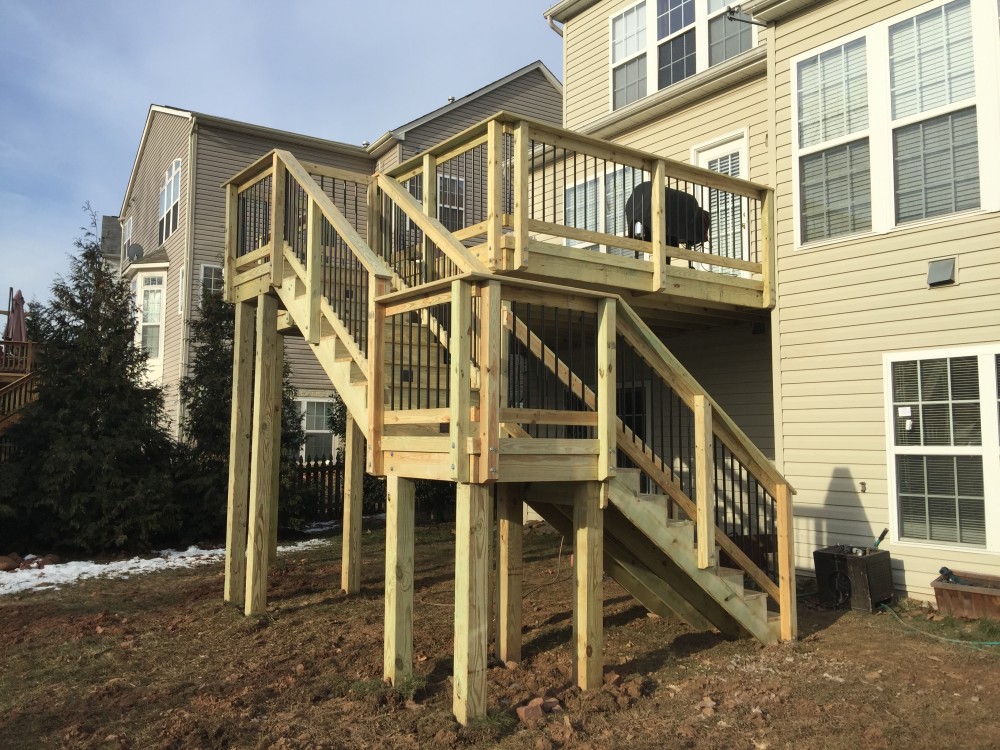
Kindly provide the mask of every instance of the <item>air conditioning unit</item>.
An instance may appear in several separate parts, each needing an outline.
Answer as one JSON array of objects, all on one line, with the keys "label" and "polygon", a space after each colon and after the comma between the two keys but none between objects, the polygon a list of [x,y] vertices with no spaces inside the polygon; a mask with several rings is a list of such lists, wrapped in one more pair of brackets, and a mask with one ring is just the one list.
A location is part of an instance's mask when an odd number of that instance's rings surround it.
[{"label": "air conditioning unit", "polygon": [[872,612],[880,604],[892,600],[894,593],[891,569],[891,557],[888,551],[869,547],[858,547],[846,545],[837,545],[813,551],[820,604],[836,609],[850,604],[851,609]]}]

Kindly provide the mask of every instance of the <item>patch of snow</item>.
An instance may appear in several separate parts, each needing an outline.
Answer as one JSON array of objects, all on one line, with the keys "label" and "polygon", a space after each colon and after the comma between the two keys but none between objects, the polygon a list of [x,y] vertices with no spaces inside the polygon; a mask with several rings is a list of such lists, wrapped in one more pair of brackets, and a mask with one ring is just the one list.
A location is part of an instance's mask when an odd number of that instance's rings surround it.
[{"label": "patch of snow", "polygon": [[306,534],[317,534],[326,532],[335,529],[340,528],[340,522],[334,521],[323,521],[306,525],[303,530]]},{"label": "patch of snow", "polygon": [[[135,575],[170,569],[186,568],[222,562],[226,556],[223,548],[204,550],[193,546],[185,550],[164,549],[154,557],[135,557],[128,560],[99,563],[87,561],[77,561],[48,565],[42,569],[21,569],[9,572],[0,572],[0,596],[32,590],[54,589],[73,584],[81,580],[91,578],[124,579]],[[313,539],[278,547],[278,553],[297,552],[319,548],[330,544],[329,540]],[[36,555],[26,555],[25,560],[36,559]]]}]

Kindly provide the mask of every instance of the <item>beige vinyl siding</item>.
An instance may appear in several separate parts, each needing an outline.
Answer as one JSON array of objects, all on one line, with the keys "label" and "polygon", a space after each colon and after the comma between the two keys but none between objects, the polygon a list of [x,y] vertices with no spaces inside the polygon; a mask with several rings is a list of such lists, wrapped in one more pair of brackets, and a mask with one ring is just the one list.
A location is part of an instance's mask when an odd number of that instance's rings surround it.
[{"label": "beige vinyl siding", "polygon": [[403,158],[408,158],[471,126],[503,110],[557,125],[562,125],[562,98],[560,93],[539,70],[534,70],[471,101],[407,131],[402,144]]},{"label": "beige vinyl siding", "polygon": [[[1000,342],[1000,215],[978,212],[907,226],[883,234],[852,237],[798,250],[793,247],[792,120],[792,58],[922,4],[908,0],[899,2],[830,2],[778,25],[775,39],[775,86],[776,208],[778,223],[778,307],[774,316],[780,397],[775,418],[783,436],[782,469],[796,489],[796,561],[801,568],[813,568],[812,550],[835,543],[870,544],[885,526],[893,525],[887,475],[883,354]],[[915,597],[933,598],[931,583],[941,565],[972,571],[1000,574],[999,555],[888,541],[882,544],[892,553],[895,583]],[[956,256],[958,285],[934,289],[926,287],[928,260]]]},{"label": "beige vinyl siding", "polygon": [[386,172],[400,163],[401,159],[400,154],[401,148],[401,144],[394,144],[391,148],[378,159],[375,167],[375,171],[380,172]]},{"label": "beige vinyl siding", "polygon": [[[224,252],[225,197],[221,186],[233,175],[272,149],[277,148],[290,150],[298,159],[337,167],[369,175],[373,168],[372,160],[363,157],[345,154],[296,141],[270,139],[248,133],[230,130],[211,123],[202,123],[197,128],[196,172],[198,209],[195,223],[193,249],[195,274],[190,274],[193,301],[197,302],[200,291],[200,270],[203,263],[222,265]],[[285,357],[292,369],[292,382],[301,393],[328,396],[332,390],[329,380],[304,341],[299,336],[287,336],[285,340]]]},{"label": "beige vinyl siding", "polygon": [[[564,94],[565,128],[580,129],[610,112],[610,17],[635,5],[638,0],[628,0],[624,2],[604,2],[594,5],[568,21],[564,27]],[[647,37],[652,31],[647,28]],[[647,87],[647,93],[653,92]]]},{"label": "beige vinyl siding", "polygon": [[[165,282],[163,316],[162,383],[165,390],[166,413],[172,430],[176,430],[179,416],[177,386],[180,376],[183,321],[177,313],[181,270],[185,263],[186,238],[190,227],[187,214],[190,170],[188,144],[191,121],[185,117],[154,111],[144,151],[140,157],[129,202],[122,220],[131,217],[133,221],[132,240],[143,248],[145,259],[149,257],[161,247],[165,248],[169,267],[166,271],[156,270],[155,273],[163,273]],[[177,228],[162,246],[158,243],[159,229],[159,195],[165,173],[175,159],[181,159],[181,186]]]}]

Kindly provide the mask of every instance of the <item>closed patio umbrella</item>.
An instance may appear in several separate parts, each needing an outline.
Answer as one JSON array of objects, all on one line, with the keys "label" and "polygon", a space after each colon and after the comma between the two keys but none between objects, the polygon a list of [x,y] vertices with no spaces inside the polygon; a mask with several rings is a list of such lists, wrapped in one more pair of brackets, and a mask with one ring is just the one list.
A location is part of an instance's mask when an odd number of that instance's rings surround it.
[{"label": "closed patio umbrella", "polygon": [[3,334],[3,342],[2,369],[7,371],[26,372],[28,365],[28,347],[16,345],[27,341],[27,336],[24,299],[19,289],[13,296]]}]

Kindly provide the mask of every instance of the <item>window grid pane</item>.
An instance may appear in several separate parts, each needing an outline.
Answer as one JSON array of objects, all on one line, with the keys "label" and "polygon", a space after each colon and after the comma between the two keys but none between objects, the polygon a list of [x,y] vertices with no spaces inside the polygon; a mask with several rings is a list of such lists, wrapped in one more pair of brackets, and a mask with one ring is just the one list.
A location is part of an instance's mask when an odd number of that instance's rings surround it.
[{"label": "window grid pane", "polygon": [[737,21],[730,21],[725,13],[709,20],[708,30],[709,34],[709,65],[715,65],[743,52],[750,49],[752,40],[751,25]]},{"label": "window grid pane", "polygon": [[693,24],[695,20],[695,7],[694,0],[657,0],[657,39],[663,39]]},{"label": "window grid pane", "polygon": [[645,2],[640,4],[626,11],[613,19],[612,24],[612,62],[616,63],[626,59],[644,50],[646,45],[645,34]]},{"label": "window grid pane", "polygon": [[800,62],[798,66],[798,118],[799,146],[803,148],[866,130],[868,126],[867,66],[865,40],[859,39]]},{"label": "window grid pane", "polygon": [[895,204],[897,222],[902,223],[960,211],[978,208],[980,204],[977,115],[974,107],[920,122],[895,130],[893,134],[894,173],[896,187]]},{"label": "window grid pane", "polygon": [[646,55],[642,55],[637,58],[615,69],[613,73],[613,108],[618,109],[646,96]]},{"label": "window grid pane", "polygon": [[[713,189],[709,192],[709,210],[711,217],[712,252],[723,257],[743,259],[743,244],[741,198],[734,194]],[[734,177],[740,177],[740,155],[738,151],[709,160],[707,169]],[[739,271],[718,267],[717,272],[735,274]]]},{"label": "window grid pane", "polygon": [[900,537],[983,546],[986,542],[985,527],[985,500],[982,458],[978,456],[941,456],[901,455],[896,457],[897,486],[899,495]]},{"label": "window grid pane", "polygon": [[696,61],[695,52],[696,42],[694,29],[685,33],[660,45],[658,49],[658,88],[662,89],[692,75],[696,72]]},{"label": "window grid pane", "polygon": [[983,444],[980,420],[978,364],[974,356],[892,363],[893,392],[893,411],[895,444],[901,446],[977,446]]},{"label": "window grid pane", "polygon": [[805,156],[800,158],[800,176],[801,234],[803,243],[871,229],[871,195],[869,145],[865,139]]}]

